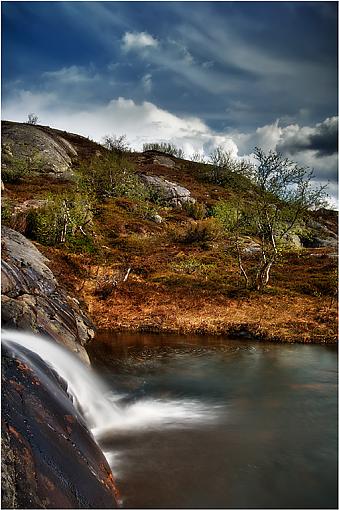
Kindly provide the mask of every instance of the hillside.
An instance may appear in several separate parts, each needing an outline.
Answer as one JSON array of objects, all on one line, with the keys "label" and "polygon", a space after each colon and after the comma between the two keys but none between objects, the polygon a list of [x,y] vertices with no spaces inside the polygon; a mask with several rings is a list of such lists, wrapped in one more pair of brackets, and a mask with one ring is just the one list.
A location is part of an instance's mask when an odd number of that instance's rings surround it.
[{"label": "hillside", "polygon": [[[312,213],[304,224],[306,234],[293,234],[273,268],[269,284],[260,292],[244,288],[231,238],[213,215],[215,205],[237,201],[252,202],[254,191],[250,181],[242,175],[233,174],[224,185],[214,184],[209,177],[212,166],[176,158],[156,151],[113,153],[85,137],[42,126],[5,122],[2,126],[4,188],[2,206],[2,222],[34,241],[39,250],[49,259],[49,266],[70,294],[81,302],[99,328],[190,333],[251,335],[259,339],[294,342],[336,342],[336,275],[337,213],[323,209]],[[246,235],[241,238],[243,261],[253,272],[257,258],[258,240],[255,235]],[[104,180],[111,156],[114,185],[112,193],[104,194],[98,176]],[[69,216],[63,237],[50,239],[57,223],[55,214],[59,207],[61,212],[59,218]]]}]

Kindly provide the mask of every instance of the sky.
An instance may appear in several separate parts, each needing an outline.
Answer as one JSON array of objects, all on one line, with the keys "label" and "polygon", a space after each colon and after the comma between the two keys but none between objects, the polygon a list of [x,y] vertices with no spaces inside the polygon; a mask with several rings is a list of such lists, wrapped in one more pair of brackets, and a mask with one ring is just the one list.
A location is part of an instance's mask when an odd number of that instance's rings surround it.
[{"label": "sky", "polygon": [[2,119],[24,122],[31,111],[37,114],[41,124],[84,135],[100,142],[106,134],[125,135],[133,148],[140,151],[144,142],[170,142],[182,148],[188,156],[195,152],[207,155],[218,146],[232,152],[235,158],[252,158],[254,146],[279,151],[294,161],[314,169],[315,180],[319,183],[329,182],[328,190],[333,205],[338,203],[337,192],[338,89],[337,76],[337,2],[154,2],[30,2],[2,1]]}]

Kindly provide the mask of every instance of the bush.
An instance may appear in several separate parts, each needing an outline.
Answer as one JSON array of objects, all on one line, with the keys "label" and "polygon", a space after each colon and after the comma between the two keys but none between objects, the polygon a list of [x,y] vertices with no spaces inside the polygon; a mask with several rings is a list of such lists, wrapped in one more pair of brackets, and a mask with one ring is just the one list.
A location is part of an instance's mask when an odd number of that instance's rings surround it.
[{"label": "bush", "polygon": [[67,244],[71,249],[85,251],[93,251],[93,245],[91,236],[87,231],[90,224],[92,216],[89,199],[86,195],[82,195],[74,193],[66,193],[58,196],[48,196],[46,205],[40,209],[35,209],[30,211],[27,217],[27,235],[32,238],[43,244],[53,246],[61,244]]},{"label": "bush", "polygon": [[189,216],[196,220],[201,220],[205,218],[207,213],[205,205],[196,201],[194,202],[186,202],[183,204],[183,208],[187,213]]},{"label": "bush", "polygon": [[210,164],[206,167],[202,173],[203,180],[219,185],[228,187],[240,191],[238,190],[246,191],[251,185],[251,178],[253,174],[253,166],[248,161],[235,159],[229,151],[225,151],[221,147],[217,147],[209,156]]},{"label": "bush", "polygon": [[78,172],[79,178],[79,185],[89,193],[94,194],[97,199],[102,200],[109,197],[126,197],[138,200],[147,200],[149,197],[149,191],[135,172],[134,168],[126,158],[117,156],[113,153],[103,158],[94,158],[86,165],[80,167]]},{"label": "bush", "polygon": [[222,227],[227,231],[232,231],[237,224],[239,217],[239,212],[237,206],[230,202],[226,201],[219,201],[212,209],[212,216],[215,217]]},{"label": "bush", "polygon": [[170,236],[174,242],[185,244],[205,244],[219,239],[221,235],[221,229],[213,218],[203,220],[193,221],[183,228],[172,228],[170,231]]},{"label": "bush", "polygon": [[196,163],[205,164],[207,163],[207,160],[204,154],[202,154],[199,152],[194,152],[191,157],[191,161]]},{"label": "bush", "polygon": [[1,173],[2,179],[4,183],[8,183],[13,184],[20,182],[21,179],[27,176],[30,170],[30,166],[29,159],[20,159],[11,157],[4,155]]},{"label": "bush", "polygon": [[31,172],[38,172],[42,170],[44,166],[44,162],[41,154],[37,151],[26,157],[17,158],[12,155],[12,149],[10,144],[3,144],[2,163],[2,180],[6,183],[17,183],[28,176]]},{"label": "bush", "polygon": [[105,135],[103,138],[102,143],[104,147],[113,152],[121,153],[124,152],[129,152],[130,150],[130,146],[128,142],[127,141],[126,135],[116,136],[118,135]]},{"label": "bush", "polygon": [[2,199],[1,206],[1,219],[2,223],[8,226],[10,226],[13,212],[13,207],[8,200],[4,199]]},{"label": "bush", "polygon": [[243,235],[254,235],[256,232],[254,227],[250,208],[247,209],[241,201],[237,200],[223,201],[221,200],[213,207],[211,213],[223,230],[231,233],[235,231]]},{"label": "bush", "polygon": [[36,125],[38,122],[38,117],[37,115],[33,113],[29,113],[28,115],[28,119],[27,119],[26,123],[32,125]]},{"label": "bush", "polygon": [[168,143],[160,142],[162,143],[147,143],[143,144],[143,152],[150,150],[153,150],[157,151],[183,159],[185,156],[184,151],[180,148],[179,148],[172,144]]}]

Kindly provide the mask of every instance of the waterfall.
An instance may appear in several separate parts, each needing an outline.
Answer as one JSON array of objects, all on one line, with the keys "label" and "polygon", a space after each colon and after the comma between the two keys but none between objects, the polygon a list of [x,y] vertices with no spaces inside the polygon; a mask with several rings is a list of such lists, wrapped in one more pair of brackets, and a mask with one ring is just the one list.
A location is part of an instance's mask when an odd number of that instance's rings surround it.
[{"label": "waterfall", "polygon": [[67,390],[77,408],[83,416],[95,439],[99,441],[107,434],[114,434],[114,432],[126,432],[134,430],[179,426],[194,422],[208,422],[215,419],[216,410],[196,400],[185,399],[177,400],[166,400],[150,398],[123,404],[123,395],[116,393],[96,374],[92,368],[86,365],[70,351],[63,346],[51,340],[32,334],[14,330],[2,332],[2,342],[13,348],[20,350],[20,346],[32,351],[42,358],[67,384]]}]

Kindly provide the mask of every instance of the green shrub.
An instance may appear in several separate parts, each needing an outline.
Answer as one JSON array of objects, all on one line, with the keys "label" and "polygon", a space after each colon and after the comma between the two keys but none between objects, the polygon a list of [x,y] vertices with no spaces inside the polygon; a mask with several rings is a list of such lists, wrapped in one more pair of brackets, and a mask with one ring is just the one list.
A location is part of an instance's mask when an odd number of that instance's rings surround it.
[{"label": "green shrub", "polygon": [[205,218],[207,213],[205,205],[196,201],[197,202],[185,202],[183,205],[183,209],[186,211],[189,216],[196,220],[201,220]]},{"label": "green shrub", "polygon": [[239,200],[235,200],[225,201],[221,200],[212,208],[211,213],[223,230],[232,233],[236,231],[240,235],[255,235],[256,231],[253,222],[253,212],[250,207]]},{"label": "green shrub", "polygon": [[13,207],[8,200],[4,199],[2,199],[1,204],[1,220],[4,225],[10,226],[13,212]]},{"label": "green shrub", "polygon": [[205,155],[198,152],[194,152],[191,157],[191,161],[195,163],[206,164],[207,162]]},{"label": "green shrub", "polygon": [[92,213],[88,196],[75,193],[66,193],[56,196],[48,196],[46,205],[39,209],[35,209],[30,211],[27,217],[27,235],[32,238],[43,244],[53,246],[61,244],[67,244],[71,249],[88,251],[92,251],[93,245],[88,228],[91,223]]},{"label": "green shrub", "polygon": [[113,153],[101,158],[94,158],[88,164],[81,166],[78,170],[78,182],[80,187],[86,189],[88,193],[93,194],[100,200],[109,197],[126,197],[138,200],[145,200],[149,198],[149,193],[147,188],[135,172],[134,168],[126,158]]},{"label": "green shrub", "polygon": [[27,176],[30,170],[30,163],[28,158],[21,159],[5,156],[4,155],[1,173],[2,179],[4,183],[10,183],[14,184],[20,182],[20,180]]},{"label": "green shrub", "polygon": [[252,186],[251,179],[253,172],[253,166],[249,161],[235,159],[229,151],[226,151],[220,147],[217,147],[209,156],[210,164],[201,169],[201,177],[204,181],[233,189],[237,191],[246,191]]},{"label": "green shrub", "polygon": [[102,143],[104,147],[113,152],[121,153],[126,152],[130,152],[130,144],[128,143],[126,135],[116,136],[118,135],[105,135],[103,138]]},{"label": "green shrub", "polygon": [[147,143],[143,144],[143,151],[154,150],[183,159],[185,156],[184,151],[180,148],[176,147],[174,144],[161,142],[162,143]]}]

